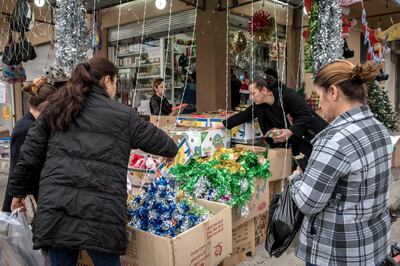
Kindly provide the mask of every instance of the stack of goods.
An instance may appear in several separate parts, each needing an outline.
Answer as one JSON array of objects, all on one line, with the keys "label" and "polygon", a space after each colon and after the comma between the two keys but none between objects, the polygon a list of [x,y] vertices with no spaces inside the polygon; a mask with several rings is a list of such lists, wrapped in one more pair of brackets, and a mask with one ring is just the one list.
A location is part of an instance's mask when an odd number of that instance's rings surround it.
[{"label": "stack of goods", "polygon": [[135,196],[130,195],[127,202],[128,208],[128,225],[138,229],[152,233],[160,236],[169,237],[174,237],[202,222],[210,218],[213,214],[208,210],[194,202],[190,197],[186,196],[184,192],[175,193],[174,188],[174,182],[164,177],[160,178],[152,182],[150,186],[145,188],[145,192],[141,195]]},{"label": "stack of goods", "polygon": [[212,157],[206,159],[192,160],[186,165],[177,165],[170,170],[176,177],[176,181],[180,189],[186,191],[191,195],[196,197],[228,204],[232,207],[236,207],[242,217],[247,217],[249,213],[249,209],[248,204],[253,194],[255,181],[258,178],[266,179],[271,176],[269,169],[269,163],[265,158],[259,157],[255,152],[238,149],[229,149],[223,148],[218,150]]}]

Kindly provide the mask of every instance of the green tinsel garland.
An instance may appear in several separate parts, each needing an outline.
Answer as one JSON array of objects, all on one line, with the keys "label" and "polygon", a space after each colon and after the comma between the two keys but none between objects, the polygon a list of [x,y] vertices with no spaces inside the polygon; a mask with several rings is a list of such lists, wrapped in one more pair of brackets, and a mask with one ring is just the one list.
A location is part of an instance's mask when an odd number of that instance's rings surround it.
[{"label": "green tinsel garland", "polygon": [[313,73],[313,52],[316,35],[317,34],[319,25],[318,20],[318,1],[312,1],[311,15],[310,16],[308,23],[308,27],[309,33],[306,45],[305,46],[305,54],[304,59],[305,69],[306,73]]}]

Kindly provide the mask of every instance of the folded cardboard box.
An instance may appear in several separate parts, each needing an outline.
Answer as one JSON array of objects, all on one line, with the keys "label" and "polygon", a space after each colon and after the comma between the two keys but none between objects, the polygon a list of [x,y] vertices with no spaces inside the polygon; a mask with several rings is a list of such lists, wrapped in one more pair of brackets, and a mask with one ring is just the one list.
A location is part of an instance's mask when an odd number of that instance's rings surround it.
[{"label": "folded cardboard box", "polygon": [[212,266],[217,265],[232,253],[232,225],[231,208],[223,204],[202,200],[195,200],[202,206],[213,211],[214,215],[206,221],[186,231],[174,238],[161,237],[147,232],[128,227],[129,235],[129,243],[127,249],[126,255],[121,257],[121,265],[127,265],[150,266]]}]

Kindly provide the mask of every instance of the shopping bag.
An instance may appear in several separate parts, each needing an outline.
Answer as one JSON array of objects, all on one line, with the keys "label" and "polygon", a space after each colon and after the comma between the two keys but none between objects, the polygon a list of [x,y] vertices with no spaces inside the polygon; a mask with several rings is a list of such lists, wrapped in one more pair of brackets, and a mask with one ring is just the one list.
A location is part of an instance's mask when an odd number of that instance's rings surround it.
[{"label": "shopping bag", "polygon": [[286,184],[282,192],[273,196],[270,205],[269,218],[267,230],[267,239],[265,245],[266,249],[271,256],[280,257],[290,245],[300,227],[303,220],[304,214],[302,214],[293,201],[290,193],[289,184]]},{"label": "shopping bag", "polygon": [[25,265],[32,266],[45,266],[45,256],[38,250],[33,250],[32,233],[29,226],[23,213],[18,211],[11,214],[0,212],[0,227],[3,233],[6,229],[8,231],[6,236],[0,236],[0,238],[7,240],[14,251],[21,259]]}]

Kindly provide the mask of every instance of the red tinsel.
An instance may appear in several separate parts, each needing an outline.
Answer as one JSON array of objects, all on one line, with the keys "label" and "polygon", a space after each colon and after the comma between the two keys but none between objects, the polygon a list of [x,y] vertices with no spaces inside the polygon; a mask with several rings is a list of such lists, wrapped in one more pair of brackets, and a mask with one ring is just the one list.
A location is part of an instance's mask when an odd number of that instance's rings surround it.
[{"label": "red tinsel", "polygon": [[274,18],[267,12],[263,10],[258,10],[260,11],[255,12],[252,19],[249,22],[248,30],[250,34],[252,34],[261,41],[261,40],[265,41],[270,38],[274,30]]}]

